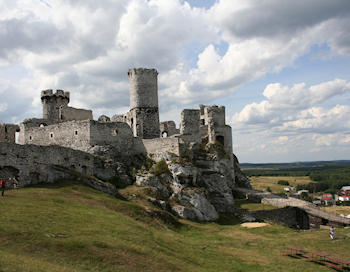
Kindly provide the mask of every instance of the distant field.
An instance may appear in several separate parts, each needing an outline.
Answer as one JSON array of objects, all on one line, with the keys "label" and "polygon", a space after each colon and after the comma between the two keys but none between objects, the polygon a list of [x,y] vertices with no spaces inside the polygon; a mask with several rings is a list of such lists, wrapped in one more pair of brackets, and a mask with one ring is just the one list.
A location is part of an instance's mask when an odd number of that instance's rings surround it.
[{"label": "distant field", "polygon": [[299,184],[307,184],[311,182],[310,178],[307,176],[298,176],[294,177],[288,176],[289,177],[283,176],[253,176],[249,178],[249,179],[253,188],[257,190],[266,190],[269,186],[273,193],[277,193],[282,192],[284,187],[288,186],[276,184],[279,180],[283,180],[288,181],[290,185],[289,186],[295,187]]},{"label": "distant field", "polygon": [[[144,189],[132,186],[120,191],[120,199],[110,196],[73,182],[68,182],[58,185],[49,185],[6,191],[4,198],[0,197],[1,218],[0,223],[0,272],[84,272],[88,271],[109,272],[126,271],[130,272],[149,271],[219,272],[232,271],[256,272],[263,271],[275,272],[286,271],[320,272],[333,271],[328,268],[304,259],[297,259],[285,256],[280,252],[288,245],[312,251],[325,252],[333,256],[350,261],[350,229],[337,228],[335,241],[330,240],[327,230],[299,231],[272,223],[264,227],[251,229],[242,227],[238,218],[234,218],[230,221],[218,223],[196,223],[185,220],[176,221],[168,214],[157,209],[144,198]],[[243,200],[236,200],[236,208],[249,210],[268,209],[269,205],[262,205]]]},{"label": "distant field", "polygon": [[326,207],[320,207],[323,209],[329,212],[333,212],[334,213],[346,215],[350,214],[350,206],[328,206]]},{"label": "distant field", "polygon": [[[341,161],[323,161],[307,162],[285,163],[252,164],[246,163],[241,164],[241,168],[244,174],[249,177],[269,176],[270,177],[303,177],[308,176],[312,182],[299,187],[299,189],[304,189],[315,192],[322,192],[326,191],[335,192],[341,188],[341,187],[350,185],[350,161],[346,160]],[[275,191],[279,189],[275,187]]]}]

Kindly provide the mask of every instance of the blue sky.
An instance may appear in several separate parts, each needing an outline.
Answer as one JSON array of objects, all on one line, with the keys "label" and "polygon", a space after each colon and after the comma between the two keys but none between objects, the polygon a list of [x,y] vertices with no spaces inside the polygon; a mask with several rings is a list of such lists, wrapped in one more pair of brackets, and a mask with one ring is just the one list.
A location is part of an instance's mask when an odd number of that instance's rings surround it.
[{"label": "blue sky", "polygon": [[102,114],[111,115],[128,111],[129,104],[127,70],[133,67],[143,67],[156,68],[159,73],[159,93],[161,120],[175,120],[178,124],[182,108],[197,108],[199,104],[214,104],[226,106],[226,122],[232,126],[234,151],[241,162],[281,162],[317,160],[350,159],[350,41],[348,33],[350,26],[350,1],[338,0],[308,0],[304,1],[256,0],[194,0],[190,1],[178,0],[83,0],[2,0],[0,4],[0,103],[0,122],[18,123],[29,117],[41,117],[40,89],[63,89],[71,92],[71,106],[92,109],[96,120]]}]

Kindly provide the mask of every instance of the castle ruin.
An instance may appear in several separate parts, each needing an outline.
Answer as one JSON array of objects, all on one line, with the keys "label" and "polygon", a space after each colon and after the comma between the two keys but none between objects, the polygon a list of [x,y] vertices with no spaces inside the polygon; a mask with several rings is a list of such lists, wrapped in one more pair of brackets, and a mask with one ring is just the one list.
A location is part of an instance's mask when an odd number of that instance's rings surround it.
[{"label": "castle ruin", "polygon": [[62,90],[45,90],[41,92],[41,97],[43,112],[41,119],[35,118],[24,120],[19,126],[13,125],[0,125],[0,141],[15,142],[15,131],[19,132],[18,143],[23,145],[32,144],[44,146],[57,145],[83,151],[90,152],[95,146],[112,146],[120,155],[141,153],[146,154],[161,152],[171,152],[180,156],[185,149],[187,144],[194,143],[201,145],[220,143],[226,152],[232,156],[232,140],[231,127],[225,124],[225,107],[199,105],[201,109],[184,109],[181,114],[180,128],[176,128],[175,121],[160,122],[159,118],[157,70],[153,69],[136,68],[138,69],[129,69],[128,74],[130,86],[130,110],[124,114],[117,114],[111,117],[103,115],[99,117],[97,121],[93,119],[92,110],[78,109],[68,106],[70,99],[69,93]]}]

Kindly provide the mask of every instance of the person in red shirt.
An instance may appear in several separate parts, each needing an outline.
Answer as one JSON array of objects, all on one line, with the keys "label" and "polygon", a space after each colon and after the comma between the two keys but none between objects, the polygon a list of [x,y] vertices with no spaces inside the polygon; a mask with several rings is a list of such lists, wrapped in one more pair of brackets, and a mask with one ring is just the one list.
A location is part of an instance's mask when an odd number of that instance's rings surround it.
[{"label": "person in red shirt", "polygon": [[6,182],[7,181],[3,179],[3,180],[0,181],[1,185],[2,192],[2,196],[4,196]]}]

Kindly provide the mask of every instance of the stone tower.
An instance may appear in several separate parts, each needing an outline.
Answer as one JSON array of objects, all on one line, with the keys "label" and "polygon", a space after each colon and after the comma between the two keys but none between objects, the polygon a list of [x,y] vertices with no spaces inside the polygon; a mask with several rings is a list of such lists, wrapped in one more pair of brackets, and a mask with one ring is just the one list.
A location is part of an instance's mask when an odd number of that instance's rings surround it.
[{"label": "stone tower", "polygon": [[57,90],[54,94],[52,90],[45,90],[41,92],[41,99],[43,106],[43,119],[58,120],[62,120],[61,116],[62,108],[67,107],[69,100],[70,95],[69,92],[65,92],[62,90]]},{"label": "stone tower", "polygon": [[134,136],[136,136],[144,139],[159,138],[160,134],[159,114],[158,99],[158,90],[157,79],[158,73],[156,69],[133,68],[135,69],[129,69],[128,74],[130,86],[130,108],[129,125],[131,126]]}]

